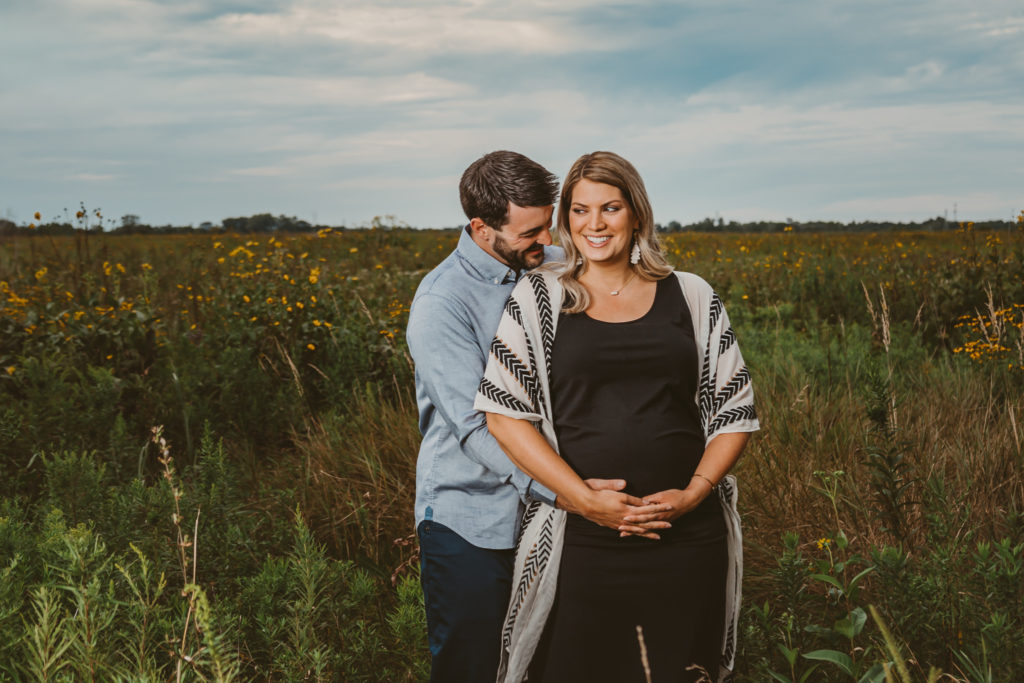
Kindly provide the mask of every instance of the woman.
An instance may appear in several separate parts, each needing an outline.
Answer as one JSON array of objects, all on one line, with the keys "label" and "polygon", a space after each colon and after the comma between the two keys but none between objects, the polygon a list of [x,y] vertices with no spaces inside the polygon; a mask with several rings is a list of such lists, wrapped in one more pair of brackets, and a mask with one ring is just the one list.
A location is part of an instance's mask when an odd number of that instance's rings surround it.
[{"label": "woman", "polygon": [[[632,164],[613,153],[597,152],[578,158],[566,178],[558,207],[558,231],[566,263],[529,274],[513,291],[500,324],[475,407],[488,413],[488,427],[516,465],[555,492],[569,513],[534,503],[525,516],[498,680],[520,682],[529,670],[529,681],[645,681],[645,666],[657,682],[698,680],[702,668],[716,681],[732,666],[740,577],[739,532],[731,478],[723,481],[758,424],[749,377],[721,302],[704,280],[689,273],[674,273],[660,252],[645,187]],[[590,490],[584,478],[625,479],[628,487],[622,492]]]}]

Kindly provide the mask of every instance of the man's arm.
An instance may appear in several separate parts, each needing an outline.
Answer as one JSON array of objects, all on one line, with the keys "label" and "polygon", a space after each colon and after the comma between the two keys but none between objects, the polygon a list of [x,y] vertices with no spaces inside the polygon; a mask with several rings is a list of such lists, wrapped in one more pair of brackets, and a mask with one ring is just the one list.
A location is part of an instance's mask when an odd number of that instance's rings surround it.
[{"label": "man's arm", "polygon": [[413,305],[407,330],[407,340],[421,386],[426,392],[436,410],[455,435],[464,453],[474,461],[490,470],[515,487],[522,497],[528,496],[551,505],[555,504],[555,495],[538,482],[534,482],[511,462],[488,431],[484,414],[474,409],[473,405],[480,379],[483,375],[487,358],[482,356],[475,332],[468,317],[454,301],[438,295],[428,293],[420,296]]}]

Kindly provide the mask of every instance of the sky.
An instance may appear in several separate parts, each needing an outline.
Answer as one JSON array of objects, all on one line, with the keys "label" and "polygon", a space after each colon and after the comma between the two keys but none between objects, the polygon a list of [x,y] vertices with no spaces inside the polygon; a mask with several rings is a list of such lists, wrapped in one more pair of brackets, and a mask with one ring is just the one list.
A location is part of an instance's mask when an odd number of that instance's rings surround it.
[{"label": "sky", "polygon": [[1010,219],[1024,208],[1024,2],[997,0],[698,0],[683,2],[576,0],[466,0],[462,2],[338,0],[0,0],[0,215],[23,225],[39,210],[45,223],[75,213],[81,203],[117,224],[128,213],[152,225],[186,225],[260,213],[282,214],[325,225],[366,225],[377,215],[420,228],[463,224],[456,185],[464,168],[487,151],[510,148],[535,159],[561,178],[579,155],[602,148],[629,158],[644,178],[658,221],[839,220]]}]

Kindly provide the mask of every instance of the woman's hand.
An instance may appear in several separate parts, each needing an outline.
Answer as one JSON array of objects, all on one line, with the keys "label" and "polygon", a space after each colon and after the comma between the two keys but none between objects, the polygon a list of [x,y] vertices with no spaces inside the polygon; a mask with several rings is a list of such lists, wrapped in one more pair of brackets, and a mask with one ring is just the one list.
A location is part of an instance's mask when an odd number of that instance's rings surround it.
[{"label": "woman's hand", "polygon": [[693,510],[707,497],[713,494],[714,482],[720,481],[730,470],[738,459],[750,437],[748,432],[718,434],[710,441],[705,450],[693,476],[685,489],[670,489],[646,496],[641,500],[644,505],[659,504],[669,506],[669,510],[655,513],[641,512],[637,511],[625,517],[624,522],[635,525],[649,524],[658,521],[671,521]]},{"label": "woman's hand", "polygon": [[650,524],[660,521],[672,521],[696,508],[712,491],[711,484],[702,479],[695,477],[686,489],[670,489],[646,496],[642,499],[642,503],[647,506],[659,506],[660,510],[653,512],[640,512],[640,508],[624,517],[624,522],[635,525],[644,524]]},{"label": "woman's hand", "polygon": [[671,505],[664,502],[647,502],[636,497],[613,490],[598,490],[588,489],[586,496],[575,506],[581,516],[597,524],[620,531],[622,536],[635,535],[655,540],[661,538],[656,531],[671,528],[671,522],[663,516],[671,512]]}]

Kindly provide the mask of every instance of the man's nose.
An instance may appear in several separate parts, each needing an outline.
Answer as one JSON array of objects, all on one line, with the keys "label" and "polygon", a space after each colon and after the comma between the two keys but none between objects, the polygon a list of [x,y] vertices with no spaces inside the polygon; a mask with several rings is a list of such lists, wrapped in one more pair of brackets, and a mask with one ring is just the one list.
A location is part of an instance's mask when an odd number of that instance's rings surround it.
[{"label": "man's nose", "polygon": [[537,236],[536,241],[541,244],[549,247],[552,243],[552,238],[550,230],[551,229],[545,228]]}]

